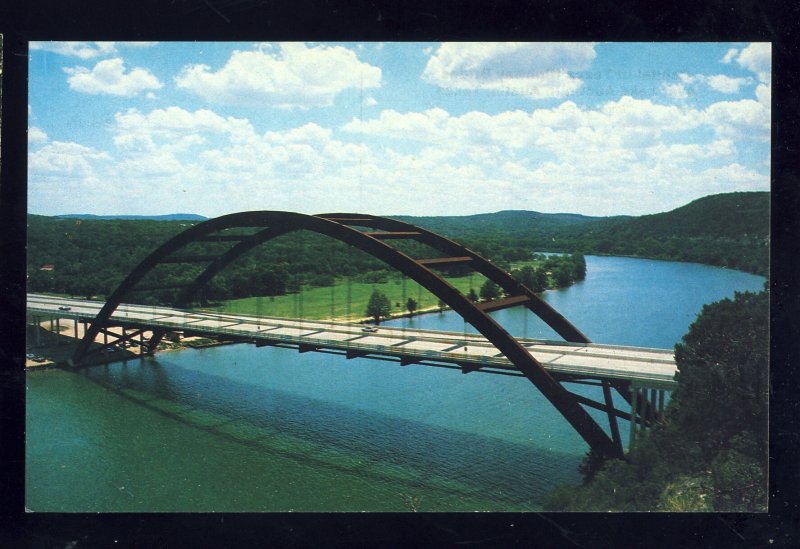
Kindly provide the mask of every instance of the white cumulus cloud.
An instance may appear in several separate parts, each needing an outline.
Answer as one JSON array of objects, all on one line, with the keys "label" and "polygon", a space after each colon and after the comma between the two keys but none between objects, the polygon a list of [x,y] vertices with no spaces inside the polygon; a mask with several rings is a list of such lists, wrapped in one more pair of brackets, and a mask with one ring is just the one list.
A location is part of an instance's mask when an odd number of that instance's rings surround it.
[{"label": "white cumulus cloud", "polygon": [[684,85],[680,83],[669,84],[665,83],[662,85],[662,89],[667,96],[673,99],[686,99],[688,96]]},{"label": "white cumulus cloud", "polygon": [[759,102],[763,105],[769,110],[771,103],[771,85],[759,84],[756,89],[756,96]]},{"label": "white cumulus cloud", "polygon": [[739,93],[742,86],[753,84],[753,79],[748,77],[731,77],[726,75],[720,74],[708,76],[701,74],[690,75],[686,73],[680,73],[678,76],[680,82],[674,83],[662,83],[662,90],[668,96],[674,99],[684,99],[688,98],[687,85],[696,89],[700,86],[704,85],[713,90],[721,93],[732,94]]},{"label": "white cumulus cloud", "polygon": [[28,159],[28,169],[30,173],[57,175],[62,178],[71,176],[86,177],[94,174],[93,162],[99,160],[107,160],[111,157],[105,152],[96,150],[76,143],[54,141],[47,144],[40,149],[29,154]]},{"label": "white cumulus cloud", "polygon": [[723,57],[721,61],[722,62],[726,64],[730,64],[735,58],[739,51],[737,48],[730,48]]},{"label": "white cumulus cloud", "polygon": [[46,133],[40,128],[33,126],[28,129],[28,144],[37,144],[46,142],[49,139]]},{"label": "white cumulus cloud", "polygon": [[500,146],[506,149],[524,149],[536,146],[543,147],[559,154],[580,155],[591,149],[627,145],[642,148],[665,132],[676,132],[695,128],[701,123],[699,113],[694,110],[659,104],[626,96],[617,101],[606,102],[599,110],[584,109],[569,100],[551,109],[537,109],[529,113],[521,111],[509,111],[493,115],[472,111],[459,116],[453,116],[443,109],[435,108],[420,112],[399,113],[393,110],[385,110],[376,118],[364,121],[354,118],[341,128],[347,132],[405,140],[413,140],[431,144],[454,143],[483,146]]},{"label": "white cumulus cloud", "polygon": [[112,128],[115,164],[113,170],[119,200],[138,202],[144,181],[153,197],[146,202],[162,207],[167,204],[218,214],[247,209],[299,209],[298,202],[307,213],[326,209],[366,173],[371,173],[378,162],[373,160],[369,147],[356,143],[347,143],[334,138],[332,130],[313,123],[280,131],[257,132],[248,119],[222,116],[208,109],[189,111],[177,106],[145,112],[132,109],[117,114]]},{"label": "white cumulus cloud", "polygon": [[593,43],[443,43],[429,59],[422,76],[426,81],[444,88],[459,89],[489,90],[517,94],[536,99],[564,97],[576,91],[582,84],[582,80],[569,73],[587,70],[596,56]]},{"label": "white cumulus cloud", "polygon": [[252,51],[235,51],[221,69],[214,71],[207,65],[199,64],[184,67],[175,80],[178,87],[196,94],[211,102],[228,105],[267,106],[282,108],[304,108],[330,106],[338,94],[348,89],[375,88],[381,86],[381,69],[359,60],[354,51],[342,46],[308,46],[302,43],[281,43],[277,49],[266,45]]},{"label": "white cumulus cloud", "polygon": [[666,145],[668,144],[660,143],[646,149],[646,154],[657,161],[667,164],[682,163],[708,159],[723,158],[732,156],[736,151],[734,144],[730,139],[719,139],[706,144],[694,143],[681,143]]},{"label": "white cumulus cloud", "polygon": [[770,110],[769,106],[754,100],[747,99],[738,101],[726,101],[714,103],[704,110],[703,115],[705,122],[713,127],[717,135],[723,138],[769,140],[770,136]]},{"label": "white cumulus cloud", "polygon": [[723,75],[714,75],[706,78],[706,81],[709,87],[719,92],[731,94],[739,92],[741,86],[749,84],[753,81],[749,78],[736,78]]},{"label": "white cumulus cloud", "polygon": [[[658,103],[626,96],[593,109],[567,101],[555,107],[523,111],[507,111],[493,115],[474,111],[455,116],[440,108],[403,113],[388,109],[370,120],[353,119],[340,129],[375,143],[379,161],[373,170],[387,186],[412,180],[432,198],[425,208],[446,210],[446,205],[437,203],[436,181],[468,185],[482,181],[481,188],[490,191],[485,200],[495,209],[522,207],[547,211],[549,207],[563,209],[569,196],[581,196],[580,204],[591,203],[594,213],[663,211],[709,193],[768,188],[768,176],[743,167],[738,161],[737,141],[763,137],[766,110],[753,100],[717,103],[705,110]],[[701,137],[709,128],[716,136],[711,140]],[[464,212],[475,210],[464,205]],[[408,151],[411,139],[415,145]]]},{"label": "white cumulus cloud", "polygon": [[752,43],[741,51],[736,59],[739,65],[753,72],[757,75],[760,82],[769,84],[771,76],[771,43]]},{"label": "white cumulus cloud", "polygon": [[123,60],[119,58],[113,58],[98,62],[91,70],[80,66],[69,68],[65,66],[64,70],[69,76],[67,80],[72,90],[96,95],[103,94],[131,97],[145,90],[160,89],[163,85],[158,79],[147,70],[142,68],[135,68],[126,73]]}]

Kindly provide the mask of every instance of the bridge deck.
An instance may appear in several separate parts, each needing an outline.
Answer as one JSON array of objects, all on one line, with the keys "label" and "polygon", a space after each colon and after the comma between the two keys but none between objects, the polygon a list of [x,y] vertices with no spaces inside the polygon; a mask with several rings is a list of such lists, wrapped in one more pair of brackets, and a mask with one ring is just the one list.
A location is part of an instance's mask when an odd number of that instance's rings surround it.
[{"label": "bridge deck", "polygon": [[[213,337],[224,337],[280,346],[301,346],[307,350],[356,352],[378,357],[400,357],[405,364],[414,362],[452,364],[460,366],[480,366],[481,370],[493,373],[520,374],[511,362],[480,334],[434,331],[380,326],[376,332],[364,332],[361,325],[321,321],[299,320],[183,310],[164,307],[121,304],[111,318],[121,325],[183,331]],[[579,378],[628,380],[650,387],[666,389],[674,388],[676,367],[672,350],[593,344],[579,344],[520,338],[522,344],[551,374]],[[27,294],[27,312],[92,321],[104,302]],[[59,307],[70,307],[61,311]]]}]

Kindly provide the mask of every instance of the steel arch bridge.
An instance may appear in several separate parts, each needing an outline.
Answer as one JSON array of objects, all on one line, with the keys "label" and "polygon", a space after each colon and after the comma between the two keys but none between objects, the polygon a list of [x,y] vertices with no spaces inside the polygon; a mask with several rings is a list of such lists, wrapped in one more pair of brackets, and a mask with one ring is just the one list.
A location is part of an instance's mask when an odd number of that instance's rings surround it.
[{"label": "steel arch bridge", "polygon": [[[561,383],[570,379],[556,379],[512,336],[489,315],[490,311],[512,306],[525,306],[568,342],[591,343],[584,334],[528,288],[491,262],[456,242],[414,225],[387,218],[362,214],[336,213],[313,215],[279,211],[250,211],[221,216],[195,225],[167,241],[138,264],[110,296],[86,330],[73,355],[73,363],[78,364],[95,351],[90,347],[100,333],[112,334],[106,329],[113,324],[111,316],[120,304],[134,292],[169,289],[178,291],[174,306],[184,306],[196,298],[213,277],[235,260],[254,248],[274,238],[296,231],[310,231],[338,240],[366,252],[414,280],[455,311],[476,329],[513,363],[562,415],[595,452],[606,457],[622,457],[623,451],[616,418],[625,415],[614,408],[611,393],[613,387],[629,404],[632,398],[630,383],[623,380],[602,380],[605,403],[601,405],[568,391]],[[459,265],[481,274],[502,288],[506,298],[486,303],[474,303],[434,270]],[[200,274],[176,284],[149,285],[143,283],[156,267],[169,264],[200,265]],[[403,240],[412,240],[426,245],[442,256],[416,260],[391,244]],[[608,414],[611,436],[604,431],[584,408],[582,403],[601,409]],[[199,254],[189,252],[191,246],[205,242],[216,242],[225,249],[213,253]],[[164,335],[164,331],[154,330],[147,347],[152,351]],[[645,395],[632,395],[643,400],[642,419],[652,413]]]}]

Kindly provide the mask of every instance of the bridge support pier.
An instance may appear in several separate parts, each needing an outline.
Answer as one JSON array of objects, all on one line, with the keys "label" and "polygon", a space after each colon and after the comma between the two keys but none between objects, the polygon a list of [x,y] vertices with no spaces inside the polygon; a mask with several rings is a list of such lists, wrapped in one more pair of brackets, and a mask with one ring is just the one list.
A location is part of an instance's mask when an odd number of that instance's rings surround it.
[{"label": "bridge support pier", "polygon": [[636,437],[638,432],[643,432],[647,429],[648,425],[652,426],[656,423],[662,422],[664,418],[666,393],[665,389],[653,387],[649,388],[639,386],[632,383],[630,387],[631,397],[631,416],[629,445],[629,449],[634,447]]},{"label": "bridge support pier", "polygon": [[634,447],[637,428],[637,418],[638,412],[637,408],[638,400],[638,388],[631,384],[630,391],[631,389],[631,411],[629,443],[629,450]]},{"label": "bridge support pier", "polygon": [[612,436],[612,441],[622,455],[624,451],[623,448],[616,414],[614,412],[614,407],[610,385],[607,381],[603,381],[602,384],[605,404],[608,411],[609,425]]},{"label": "bridge support pier", "polygon": [[153,330],[150,340],[148,342],[148,355],[154,355],[157,347],[165,335],[165,331],[156,329],[157,330]]}]

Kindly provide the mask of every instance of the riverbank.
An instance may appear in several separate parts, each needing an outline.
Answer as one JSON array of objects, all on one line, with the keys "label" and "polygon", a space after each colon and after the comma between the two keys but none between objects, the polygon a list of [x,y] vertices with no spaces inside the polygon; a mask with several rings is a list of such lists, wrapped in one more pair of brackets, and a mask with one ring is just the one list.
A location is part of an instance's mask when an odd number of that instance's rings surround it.
[{"label": "riverbank", "polygon": [[[731,270],[763,277],[768,277],[769,271],[768,266],[749,269],[741,266],[703,261],[697,258],[688,258],[673,256],[651,256],[620,253],[608,253],[592,251],[593,252],[586,252],[585,256],[612,257],[616,257],[680,263],[692,264]],[[554,252],[543,252],[546,253],[556,253]]]}]

